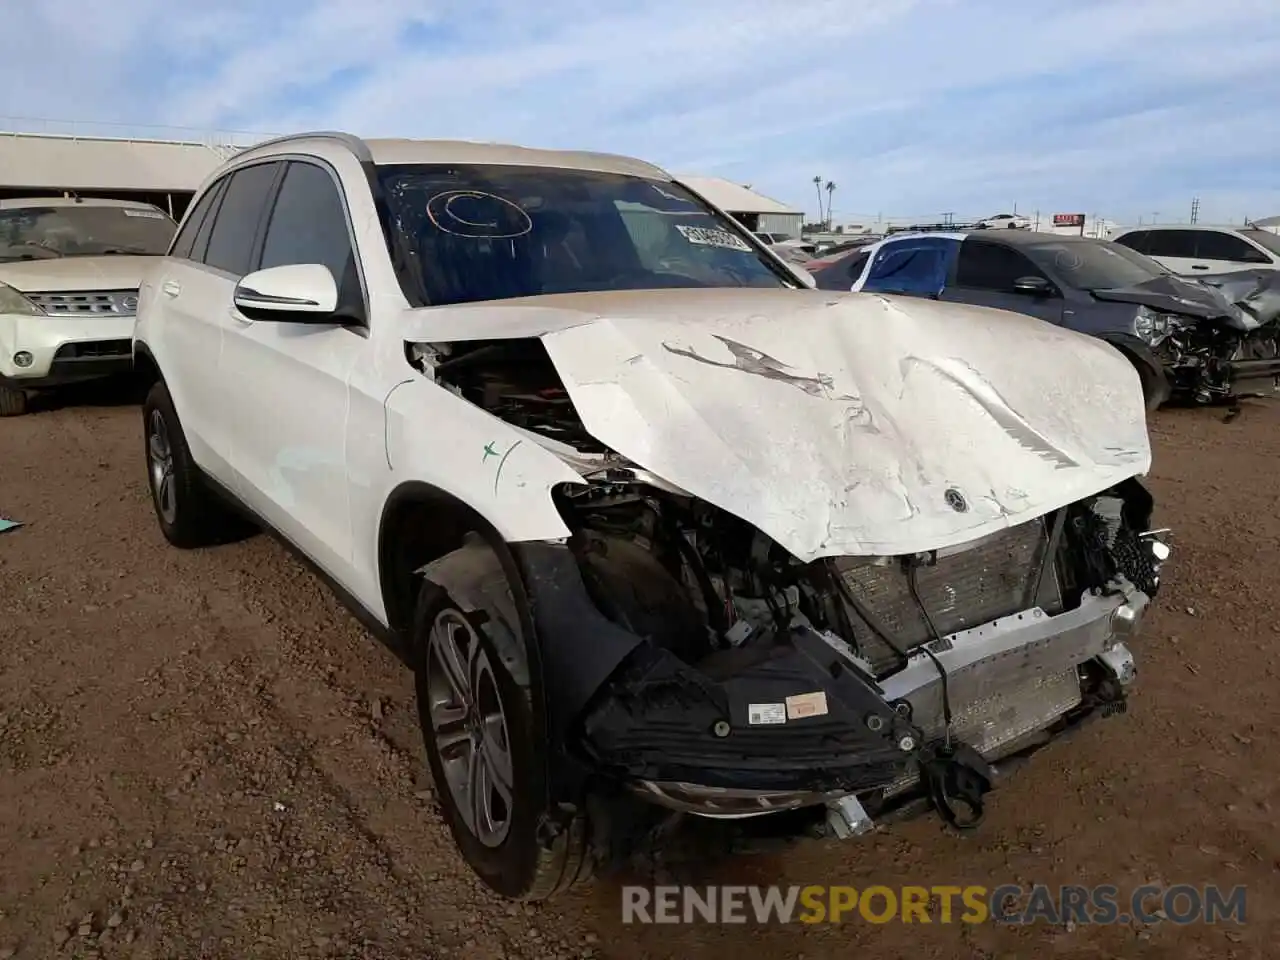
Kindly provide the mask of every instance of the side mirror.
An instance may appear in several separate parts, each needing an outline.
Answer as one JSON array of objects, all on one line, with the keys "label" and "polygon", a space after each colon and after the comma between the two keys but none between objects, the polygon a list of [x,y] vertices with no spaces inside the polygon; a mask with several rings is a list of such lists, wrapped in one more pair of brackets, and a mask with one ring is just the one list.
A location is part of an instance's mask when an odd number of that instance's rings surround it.
[{"label": "side mirror", "polygon": [[328,324],[338,322],[333,316],[337,308],[338,294],[336,282],[330,270],[322,264],[295,264],[269,268],[248,274],[239,281],[233,293],[234,306],[250,320],[271,320],[283,322]]},{"label": "side mirror", "polygon": [[1016,279],[1013,286],[1015,292],[1036,296],[1047,296],[1051,291],[1051,286],[1047,280],[1042,277],[1028,276]]},{"label": "side mirror", "polygon": [[817,280],[805,267],[798,264],[788,263],[787,265],[789,269],[803,285],[809,289],[817,289]]}]

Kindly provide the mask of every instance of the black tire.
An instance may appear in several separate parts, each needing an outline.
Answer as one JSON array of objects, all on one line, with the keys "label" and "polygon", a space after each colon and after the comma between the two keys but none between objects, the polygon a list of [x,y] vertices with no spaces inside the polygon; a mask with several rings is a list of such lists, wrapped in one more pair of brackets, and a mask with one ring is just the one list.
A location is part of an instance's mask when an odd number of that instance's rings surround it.
[{"label": "black tire", "polygon": [[[161,381],[152,386],[143,404],[144,450],[149,488],[158,523],[165,538],[175,547],[189,549],[219,544],[239,539],[252,530],[251,525],[210,490],[202,473],[193,460],[166,385]],[[159,475],[167,470],[167,482]],[[156,432],[163,430],[163,438],[157,438]]]},{"label": "black tire", "polygon": [[[473,872],[493,891],[506,898],[529,901],[549,899],[592,875],[592,860],[586,816],[580,811],[566,814],[546,809],[546,743],[536,720],[523,635],[524,610],[515,614],[519,593],[507,588],[505,602],[495,602],[492,591],[479,588],[470,596],[454,599],[441,587],[427,579],[420,590],[413,628],[415,680],[420,725],[437,797],[459,852]],[[446,626],[465,634],[465,642],[474,648],[466,671],[473,679],[479,671],[472,666],[483,658],[502,708],[511,776],[505,833],[486,842],[469,823],[449,778],[431,707],[438,702],[443,673],[438,654],[433,653],[432,631]],[[445,557],[441,563],[468,578],[480,569],[491,574],[500,563],[475,563],[477,552],[493,553],[486,545],[473,543]],[[476,713],[486,699],[481,681],[472,681]],[[455,721],[450,727],[489,729],[488,725]],[[558,823],[563,829],[547,831],[548,823]],[[452,770],[458,771],[456,758],[450,760]],[[467,742],[475,745],[478,732]]]},{"label": "black tire", "polygon": [[28,409],[28,400],[27,393],[21,389],[0,385],[0,417],[14,417],[24,415]]},{"label": "black tire", "polygon": [[1165,379],[1144,362],[1134,358],[1130,358],[1138,373],[1141,381],[1145,407],[1148,414],[1156,412],[1169,398],[1169,392]]}]

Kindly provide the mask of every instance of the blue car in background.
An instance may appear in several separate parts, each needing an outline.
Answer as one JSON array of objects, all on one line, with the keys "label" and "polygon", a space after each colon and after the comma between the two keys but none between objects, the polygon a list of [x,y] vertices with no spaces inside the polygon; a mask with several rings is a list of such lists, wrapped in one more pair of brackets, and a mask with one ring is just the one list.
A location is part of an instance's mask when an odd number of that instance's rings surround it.
[{"label": "blue car in background", "polygon": [[818,288],[923,297],[996,308],[1029,316],[1106,340],[1122,352],[1138,370],[1149,410],[1171,400],[1206,402],[1234,398],[1247,391],[1274,391],[1280,375],[1275,322],[1265,324],[1214,286],[1179,278],[1146,256],[1109,241],[1020,230],[898,234],[860,249],[814,273]]}]

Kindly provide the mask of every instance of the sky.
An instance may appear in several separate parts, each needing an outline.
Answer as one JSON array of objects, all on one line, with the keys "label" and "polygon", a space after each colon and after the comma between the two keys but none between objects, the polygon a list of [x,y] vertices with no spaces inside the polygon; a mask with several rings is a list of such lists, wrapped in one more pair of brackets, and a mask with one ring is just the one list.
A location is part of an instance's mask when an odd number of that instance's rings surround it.
[{"label": "sky", "polygon": [[815,214],[814,175],[836,183],[832,203],[835,222],[995,214],[1081,212],[1122,222],[1186,220],[1197,196],[1202,224],[1280,213],[1280,0],[694,0],[225,0],[215,5],[182,0],[0,0],[8,43],[0,63],[0,129],[70,129],[47,121],[76,121],[80,132],[171,137],[213,130],[270,133],[332,128],[369,136],[462,138],[622,153],[653,161],[676,173],[722,176]]}]

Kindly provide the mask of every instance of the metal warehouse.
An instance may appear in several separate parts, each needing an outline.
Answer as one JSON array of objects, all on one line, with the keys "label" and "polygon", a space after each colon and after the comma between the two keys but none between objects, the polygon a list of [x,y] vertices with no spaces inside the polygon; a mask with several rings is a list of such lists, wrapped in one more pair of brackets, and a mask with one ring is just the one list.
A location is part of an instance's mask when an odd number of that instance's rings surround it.
[{"label": "metal warehouse", "polygon": [[804,219],[804,212],[795,210],[780,202],[757,193],[748,188],[721,178],[694,176],[678,176],[679,180],[717,206],[729,213],[750,230],[757,232],[778,233],[800,238]]},{"label": "metal warehouse", "polygon": [[[180,219],[195,190],[218,166],[244,148],[220,142],[90,136],[0,131],[0,199],[73,193],[86,197],[109,197],[150,202]],[[681,181],[754,231],[800,236],[805,214],[780,202],[720,177],[680,176]]]},{"label": "metal warehouse", "polygon": [[169,211],[176,218],[181,217],[194,191],[209,174],[237,151],[236,147],[198,142],[112,138],[6,132],[0,133],[0,198],[61,195],[70,192],[86,197],[108,197],[149,202]]}]

